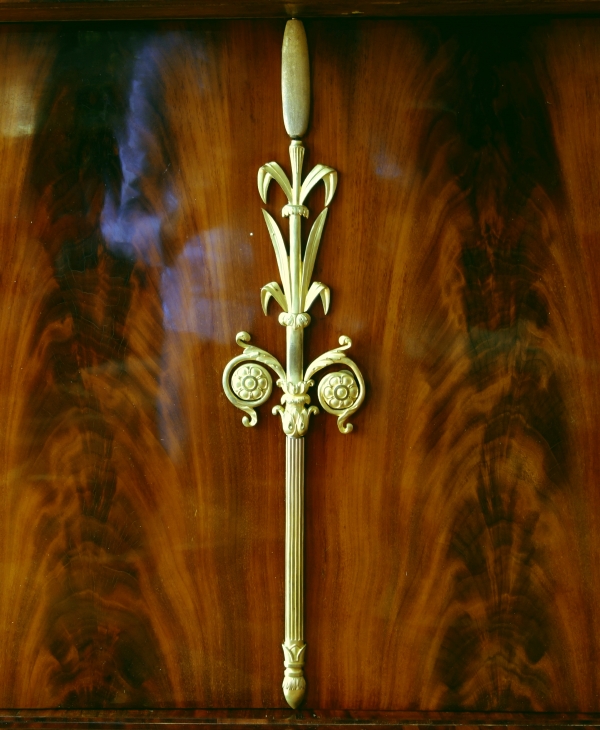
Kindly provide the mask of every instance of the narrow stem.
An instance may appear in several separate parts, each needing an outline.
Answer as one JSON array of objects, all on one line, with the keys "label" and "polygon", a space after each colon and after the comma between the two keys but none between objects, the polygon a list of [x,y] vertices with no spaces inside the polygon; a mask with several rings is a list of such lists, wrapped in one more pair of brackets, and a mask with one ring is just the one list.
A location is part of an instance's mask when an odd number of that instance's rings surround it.
[{"label": "narrow stem", "polygon": [[303,671],[305,646],[303,637],[304,631],[304,438],[287,438],[286,439],[286,530],[285,553],[285,640],[283,645],[285,670],[283,684],[284,694],[289,705],[294,708],[298,707],[304,699],[306,684]]},{"label": "narrow stem", "polygon": [[286,440],[286,534],[285,557],[286,606],[285,611],[285,642],[291,643],[303,640],[303,613],[304,607],[303,584],[304,522],[304,438],[288,438]]},{"label": "narrow stem", "polygon": [[302,313],[301,305],[302,269],[301,246],[301,215],[292,214],[289,218],[290,244],[290,274],[292,295],[291,310],[292,313]]},{"label": "narrow stem", "polygon": [[[302,262],[301,239],[301,215],[292,213],[289,218],[290,246],[290,257],[291,303],[290,312],[296,314],[302,313]],[[287,380],[295,384],[303,380],[303,330],[287,326]],[[293,201],[297,205],[300,195],[302,162],[304,153],[304,149],[299,142],[294,141],[290,147],[290,158],[292,163],[293,183]]]},{"label": "narrow stem", "polygon": [[[286,700],[292,708],[298,707],[304,698],[306,684],[303,673],[305,643],[303,639],[304,583],[304,438],[287,437],[286,442],[286,534],[285,557],[285,640],[283,646],[285,667],[283,689]],[[289,218],[291,299],[290,314],[302,314],[302,276],[301,217],[299,213],[292,213]],[[287,381],[297,386],[303,379],[303,327],[286,326],[287,355],[286,366]],[[293,179],[293,205],[298,207],[300,199],[302,165],[304,150],[299,141],[293,141],[290,147]]]},{"label": "narrow stem", "polygon": [[287,380],[292,383],[297,384],[303,380],[303,329],[300,328],[296,329],[292,326],[286,326],[286,341],[287,349],[286,368]]},{"label": "narrow stem", "polygon": [[293,195],[292,204],[300,204],[301,176],[302,168],[305,149],[300,140],[293,140],[290,145],[289,150],[292,169],[292,185]]}]

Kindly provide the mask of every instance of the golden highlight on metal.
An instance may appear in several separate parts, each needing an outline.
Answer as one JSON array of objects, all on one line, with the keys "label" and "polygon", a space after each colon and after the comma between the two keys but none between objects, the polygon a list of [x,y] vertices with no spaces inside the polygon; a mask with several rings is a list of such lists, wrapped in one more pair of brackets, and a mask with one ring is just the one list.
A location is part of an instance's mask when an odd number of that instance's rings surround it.
[{"label": "golden highlight on metal", "polygon": [[[337,186],[337,171],[319,163],[301,180],[305,149],[299,139],[307,130],[310,104],[308,53],[304,28],[299,20],[289,20],[285,29],[282,57],[282,89],[284,124],[292,141],[289,149],[292,175],[291,181],[277,162],[269,162],[258,170],[258,187],[261,198],[265,204],[270,183],[273,179],[282,189],[288,201],[281,214],[289,219],[289,249],[275,219],[263,208],[263,214],[275,252],[281,283],[271,282],[261,288],[261,302],[265,315],[271,298],[282,308],[278,321],[286,328],[287,351],[285,368],[269,353],[251,344],[248,332],[239,332],[235,340],[244,351],[228,363],[223,374],[223,388],[228,399],[246,414],[242,419],[244,426],[254,426],[257,421],[256,408],[267,401],[272,391],[272,379],[269,368],[277,375],[276,385],[283,391],[280,404],[273,408],[273,413],[280,415],[286,441],[285,623],[283,692],[291,708],[299,707],[305,697],[304,658],[306,647],[304,640],[304,436],[308,428],[310,416],[319,413],[308,392],[314,384],[313,376],[328,366],[345,365],[345,369],[328,373],[321,381],[317,391],[319,402],[325,411],[336,416],[339,430],[346,435],[353,427],[347,420],[360,406],[365,397],[365,383],[359,368],[346,354],[352,343],[349,337],[340,336],[339,347],[319,356],[304,371],[303,354],[303,330],[312,320],[307,311],[319,297],[325,313],[329,310],[330,290],[323,282],[312,281],[312,274],[329,207]],[[312,225],[302,258],[301,217],[309,217],[309,210],[304,204],[311,190],[322,180],[325,188],[325,206]]]}]

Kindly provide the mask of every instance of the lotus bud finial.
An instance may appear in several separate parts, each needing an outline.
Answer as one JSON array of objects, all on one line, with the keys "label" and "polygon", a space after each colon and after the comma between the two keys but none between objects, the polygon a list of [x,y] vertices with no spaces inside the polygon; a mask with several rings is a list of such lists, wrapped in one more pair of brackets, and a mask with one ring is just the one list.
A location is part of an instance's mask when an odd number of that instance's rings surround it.
[{"label": "lotus bud finial", "polygon": [[292,19],[287,22],[284,34],[282,53],[282,97],[284,122],[287,133],[293,139],[299,139],[303,137],[308,127],[310,108],[310,83],[309,60],[306,34],[302,22],[296,19]]}]

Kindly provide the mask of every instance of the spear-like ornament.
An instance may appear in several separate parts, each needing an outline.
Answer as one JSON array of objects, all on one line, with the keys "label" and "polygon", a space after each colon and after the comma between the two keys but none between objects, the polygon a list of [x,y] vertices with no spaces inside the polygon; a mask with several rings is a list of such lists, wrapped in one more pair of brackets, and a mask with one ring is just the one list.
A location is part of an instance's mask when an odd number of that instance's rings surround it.
[{"label": "spear-like ornament", "polygon": [[[307,129],[310,109],[310,83],[308,53],[305,31],[301,21],[291,20],[286,24],[282,54],[282,91],[284,124],[290,138],[291,182],[279,164],[271,161],[258,171],[258,186],[261,198],[265,203],[270,182],[275,179],[289,200],[281,214],[289,219],[289,252],[276,220],[263,208],[263,214],[275,251],[281,283],[271,282],[261,289],[261,303],[266,315],[270,298],[276,299],[282,310],[278,321],[286,327],[287,356],[285,369],[271,354],[250,344],[250,335],[246,332],[237,333],[236,341],[244,351],[228,363],[223,374],[223,388],[230,401],[247,414],[241,420],[246,427],[257,423],[256,408],[267,400],[272,392],[272,379],[266,365],[278,375],[276,383],[283,391],[281,402],[272,412],[281,415],[286,441],[285,621],[283,692],[287,702],[294,709],[304,700],[306,685],[303,671],[306,646],[304,642],[304,438],[311,414],[318,414],[318,408],[312,404],[308,391],[314,384],[312,376],[327,366],[338,364],[350,368],[328,373],[319,383],[318,396],[322,408],[338,417],[338,428],[343,433],[349,433],[353,426],[345,421],[362,403],[365,393],[364,380],[356,364],[345,354],[352,340],[342,335],[339,348],[324,353],[303,370],[303,329],[312,321],[307,311],[319,296],[326,314],[330,301],[330,289],[321,282],[311,282],[313,269],[328,210],[337,186],[337,172],[330,167],[319,164],[301,181],[304,149],[300,141]],[[301,216],[308,217],[309,211],[304,203],[310,191],[321,180],[325,187],[325,207],[313,223],[302,258]]]}]

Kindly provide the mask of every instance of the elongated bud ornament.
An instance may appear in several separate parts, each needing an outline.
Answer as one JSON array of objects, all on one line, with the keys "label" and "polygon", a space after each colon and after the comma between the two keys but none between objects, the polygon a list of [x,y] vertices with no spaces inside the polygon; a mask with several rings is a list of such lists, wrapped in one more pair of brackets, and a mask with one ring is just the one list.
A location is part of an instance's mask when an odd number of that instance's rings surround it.
[{"label": "elongated bud ornament", "polygon": [[288,135],[293,139],[300,139],[306,132],[308,126],[310,110],[310,82],[309,59],[306,35],[302,21],[292,19],[287,22],[284,35],[282,51],[282,93],[284,124]]}]

